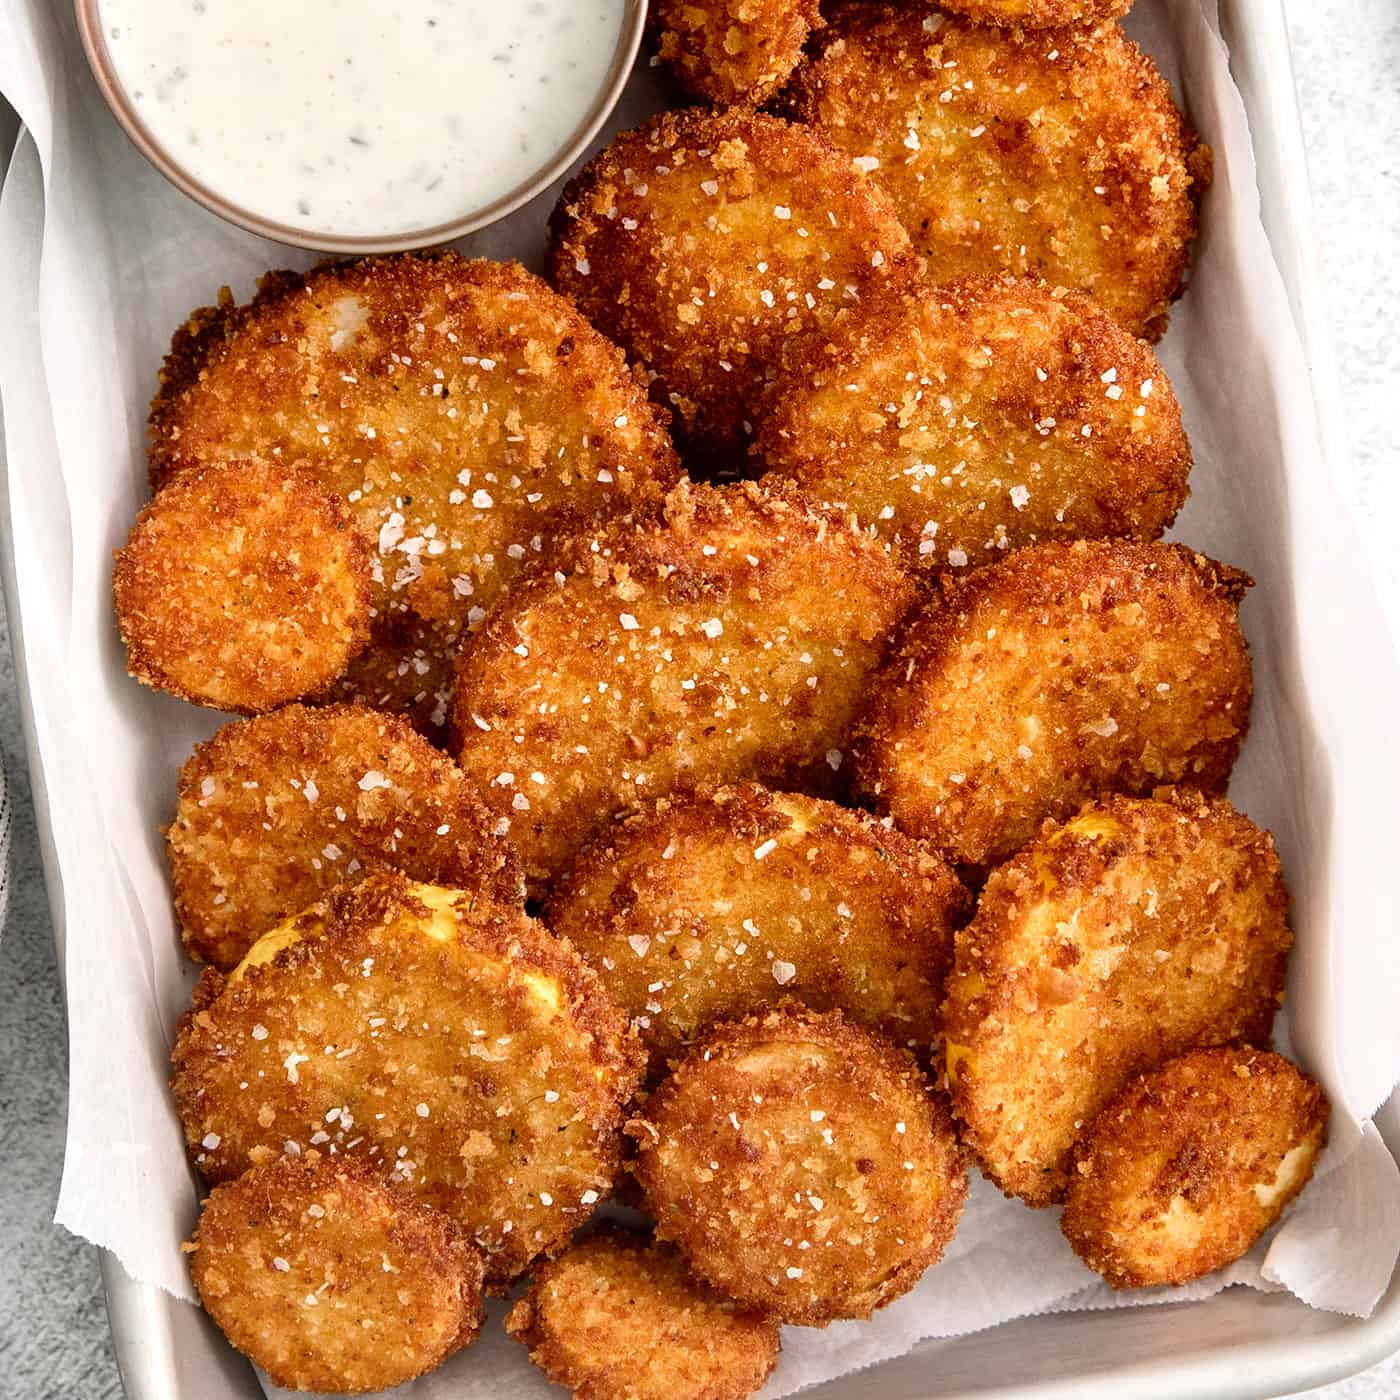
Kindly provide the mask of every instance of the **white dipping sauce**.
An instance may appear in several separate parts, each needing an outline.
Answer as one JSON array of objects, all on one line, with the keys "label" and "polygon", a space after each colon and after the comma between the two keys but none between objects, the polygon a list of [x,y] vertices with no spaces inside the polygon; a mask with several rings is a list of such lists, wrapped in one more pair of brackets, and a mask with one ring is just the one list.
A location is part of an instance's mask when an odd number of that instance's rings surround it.
[{"label": "white dipping sauce", "polygon": [[624,0],[99,0],[99,14],[116,75],[151,135],[175,163],[222,198],[251,213],[304,230],[349,236],[398,234],[446,223],[481,208],[526,183],[566,146],[600,97],[622,32]]}]

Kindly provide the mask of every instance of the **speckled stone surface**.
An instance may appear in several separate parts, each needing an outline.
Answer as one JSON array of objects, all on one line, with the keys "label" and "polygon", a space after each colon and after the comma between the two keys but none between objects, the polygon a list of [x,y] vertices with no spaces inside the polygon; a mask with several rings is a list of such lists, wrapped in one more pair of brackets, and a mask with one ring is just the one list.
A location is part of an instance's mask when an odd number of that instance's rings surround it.
[{"label": "speckled stone surface", "polygon": [[[93,1251],[49,1224],[61,1168],[64,1121],[64,1035],[61,1003],[27,779],[8,637],[0,614],[0,739],[16,809],[10,910],[0,949],[0,1393],[10,1400],[112,1400],[121,1395]],[[1290,0],[1290,23],[1323,259],[1355,476],[1381,584],[1400,618],[1400,552],[1394,524],[1400,510],[1400,267],[1395,238],[1400,212],[1400,0]],[[1387,1400],[1400,1395],[1400,1357],[1360,1376],[1307,1395],[1330,1400]]]}]

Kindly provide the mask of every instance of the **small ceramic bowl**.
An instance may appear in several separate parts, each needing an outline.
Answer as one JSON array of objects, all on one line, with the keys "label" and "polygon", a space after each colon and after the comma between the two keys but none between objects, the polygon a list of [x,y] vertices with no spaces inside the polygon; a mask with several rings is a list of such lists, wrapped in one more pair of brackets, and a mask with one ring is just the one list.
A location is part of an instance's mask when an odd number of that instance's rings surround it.
[{"label": "small ceramic bowl", "polygon": [[118,78],[99,19],[99,0],[75,0],[78,27],[87,60],[105,101],[132,142],[161,174],[182,192],[226,220],[256,234],[288,245],[326,252],[351,255],[393,252],[445,243],[490,225],[516,210],[558,178],[583,153],[615,107],[627,81],[642,40],[648,0],[625,0],[622,25],[612,62],[588,114],[557,153],[529,179],[484,206],[464,211],[458,218],[434,226],[382,235],[347,235],[334,230],[312,231],[277,222],[230,202],[202,182],[198,170],[179,162],[153,137]]}]

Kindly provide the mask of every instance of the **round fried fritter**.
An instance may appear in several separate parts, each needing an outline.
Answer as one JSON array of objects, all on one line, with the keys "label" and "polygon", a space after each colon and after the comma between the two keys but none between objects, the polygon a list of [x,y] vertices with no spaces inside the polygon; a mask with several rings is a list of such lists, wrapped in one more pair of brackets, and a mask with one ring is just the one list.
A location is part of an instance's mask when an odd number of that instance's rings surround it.
[{"label": "round fried fritter", "polygon": [[1095,1120],[1076,1146],[1061,1225],[1076,1253],[1116,1288],[1184,1284],[1228,1265],[1245,1254],[1307,1184],[1326,1140],[1329,1106],[1320,1088],[1284,1057],[1252,1049],[1224,1048],[1192,1052],[1134,1080]]},{"label": "round fried fritter", "polygon": [[181,770],[176,818],[165,832],[182,935],[191,956],[227,970],[275,923],[309,905],[332,886],[378,867],[400,868],[411,876],[509,900],[523,898],[519,864],[482,803],[449,756],[437,750],[402,719],[358,707],[336,705],[319,708],[289,706],[268,715],[228,725],[194,751]]},{"label": "round fried fritter", "polygon": [[817,0],[657,0],[653,12],[660,57],[688,91],[721,108],[741,104],[762,105],[786,82],[800,60],[809,34],[823,25]]},{"label": "round fried fritter", "polygon": [[454,624],[429,622],[409,614],[395,613],[381,620],[371,631],[369,643],[330,690],[328,699],[401,715],[434,744],[447,745],[448,720],[453,684],[454,663],[462,634]]},{"label": "round fried fritter", "polygon": [[621,1015],[582,958],[517,907],[383,873],[331,892],[328,898],[265,935],[232,974],[206,973],[173,1051],[175,1101],[195,1163],[208,1180],[223,1181],[282,1153],[359,1154],[384,1177],[463,1223],[487,1255],[487,1276],[495,1283],[515,1277],[539,1254],[556,1251],[608,1192],[617,1166],[623,1103],[636,1087],[641,1057]]},{"label": "round fried fritter", "polygon": [[835,1009],[924,1055],[938,1035],[938,1007],[952,956],[952,933],[970,907],[967,893],[940,858],[890,825],[826,801],[745,785],[668,797],[602,834],[556,887],[545,921],[588,959],[623,1010],[633,1018],[657,1072],[714,1021],[739,1017],[789,995],[816,1009]]},{"label": "round fried fritter", "polygon": [[820,1326],[838,1318],[863,1318],[907,1292],[940,1256],[953,1233],[967,1193],[966,1171],[947,1111],[910,1055],[833,1012],[822,1014],[791,1004],[715,1028],[656,1090],[627,1131],[639,1141],[635,1172],[657,1223],[657,1237],[675,1242],[697,1274],[725,1293],[788,1322]]},{"label": "round fried fritter", "polygon": [[1034,835],[1044,817],[1067,818],[1087,798],[1108,790],[1141,794],[1177,781],[1208,791],[1223,791],[1248,726],[1253,684],[1249,655],[1238,621],[1238,603],[1251,579],[1178,545],[1124,541],[1084,541],[1029,546],[948,586],[908,627],[900,650],[887,663],[857,728],[856,777],[859,787],[903,828],[926,839],[956,863],[981,869],[1008,857]]},{"label": "round fried fritter", "polygon": [[1266,1043],[1283,991],[1290,934],[1285,921],[1288,900],[1272,838],[1223,800],[1163,789],[1158,800],[1112,797],[1090,804],[1061,828],[1048,823],[1040,838],[990,876],[972,922],[955,937],[956,959],[943,1012],[948,1078],[964,1139],[1001,1189],[1040,1207],[1063,1197],[1075,1136],[1132,1076],[1192,1047],[1237,1041]]},{"label": "round fried fritter", "polygon": [[1133,0],[941,0],[940,8],[966,17],[974,22],[1021,27],[1028,29],[1054,27],[1099,19],[1115,18],[1127,13],[1132,8]]},{"label": "round fried fritter", "polygon": [[663,516],[646,523],[624,523],[568,542],[545,569],[513,589],[459,653],[454,713],[461,766],[508,828],[534,883],[556,876],[609,814],[686,784],[753,778],[796,789],[829,787],[846,764],[841,751],[852,716],[886,650],[889,634],[914,599],[914,585],[857,529],[811,509],[801,498],[745,484],[722,488],[681,485],[667,499]]},{"label": "round fried fritter", "polygon": [[125,546],[115,555],[114,598],[132,677],[202,706],[255,714],[327,688],[367,642],[370,616],[370,559],[343,503],[282,465],[246,460],[189,472],[141,511]]},{"label": "round fried fritter", "polygon": [[827,337],[804,342],[777,383],[772,410],[759,429],[757,452],[769,470],[792,479],[812,497],[849,507],[907,568],[935,569],[985,563],[1000,553],[1041,539],[1116,536],[1157,539],[1186,499],[1191,456],[1175,395],[1154,355],[1084,295],[1010,275],[892,288],[869,299]]},{"label": "round fried fritter", "polygon": [[305,1160],[283,1158],[251,1169],[232,1183],[216,1187],[206,1201],[190,1249],[191,1274],[205,1307],[228,1338],[280,1387],[328,1393],[361,1393],[394,1387],[432,1369],[477,1338],[481,1316],[482,1258],[457,1224],[380,1181],[358,1158],[313,1156]]},{"label": "round fried fritter", "polygon": [[679,1253],[667,1245],[647,1244],[622,1230],[605,1228],[537,1270],[529,1291],[506,1317],[506,1330],[529,1348],[531,1359],[556,1383],[569,1389],[580,1400],[743,1400],[761,1386],[776,1364],[780,1348],[778,1323],[761,1313],[744,1309],[690,1276]]},{"label": "round fried fritter", "polygon": [[676,479],[676,459],[662,421],[620,356],[569,304],[520,266],[444,254],[383,257],[322,267],[305,275],[269,273],[251,304],[198,310],[175,336],[151,413],[151,472],[157,485],[188,467],[252,453],[295,467],[347,501],[375,556],[374,605],[379,616],[405,611],[461,629],[475,622],[517,570],[570,515],[592,518],[651,499]]},{"label": "round fried fritter", "polygon": [[751,419],[785,342],[796,334],[824,328],[877,285],[910,275],[909,240],[887,196],[812,130],[752,111],[662,113],[638,129],[618,137],[567,187],[551,219],[550,278],[651,377],[652,397],[670,406],[688,448],[722,459],[741,448],[752,430]]},{"label": "round fried fritter", "polygon": [[1090,293],[1132,333],[1157,338],[1166,328],[1169,303],[1181,287],[1197,223],[1196,196],[1209,179],[1210,154],[1187,127],[1159,71],[1114,22],[1038,31],[1000,28],[945,16],[927,3],[852,5],[837,12],[819,38],[820,52],[797,69],[785,99],[789,113],[814,125],[888,192],[936,280],[1000,270],[1028,273]]}]

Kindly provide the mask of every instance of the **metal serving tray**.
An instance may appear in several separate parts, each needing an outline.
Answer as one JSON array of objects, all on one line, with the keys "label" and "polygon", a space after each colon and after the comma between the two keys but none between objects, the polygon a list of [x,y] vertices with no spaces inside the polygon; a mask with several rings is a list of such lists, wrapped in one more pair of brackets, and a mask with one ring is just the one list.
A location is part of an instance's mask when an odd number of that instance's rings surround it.
[{"label": "metal serving tray", "polygon": [[[929,1341],[899,1358],[806,1392],[816,1400],[835,1400],[861,1392],[871,1400],[1059,1400],[1263,1400],[1353,1375],[1400,1348],[1400,1277],[1400,1270],[1372,1317],[1366,1321],[1309,1309],[1290,1296],[1235,1288],[1198,1303],[1044,1315],[948,1341]],[[1311,221],[1310,200],[1283,0],[1220,0],[1222,27],[1253,135],[1263,220],[1308,360],[1324,459],[1340,462],[1346,450]],[[129,1277],[113,1256],[103,1251],[101,1265],[116,1356],[129,1400],[258,1400],[262,1392],[251,1369],[225,1342],[201,1312]],[[26,710],[26,735],[42,850],[61,968],[64,937],[62,886],[50,834],[47,793]],[[1400,1109],[1392,1102],[1378,1124],[1392,1153],[1400,1157]],[[0,102],[0,151],[9,152],[14,120]],[[12,552],[0,550],[6,596],[14,597]]]}]

